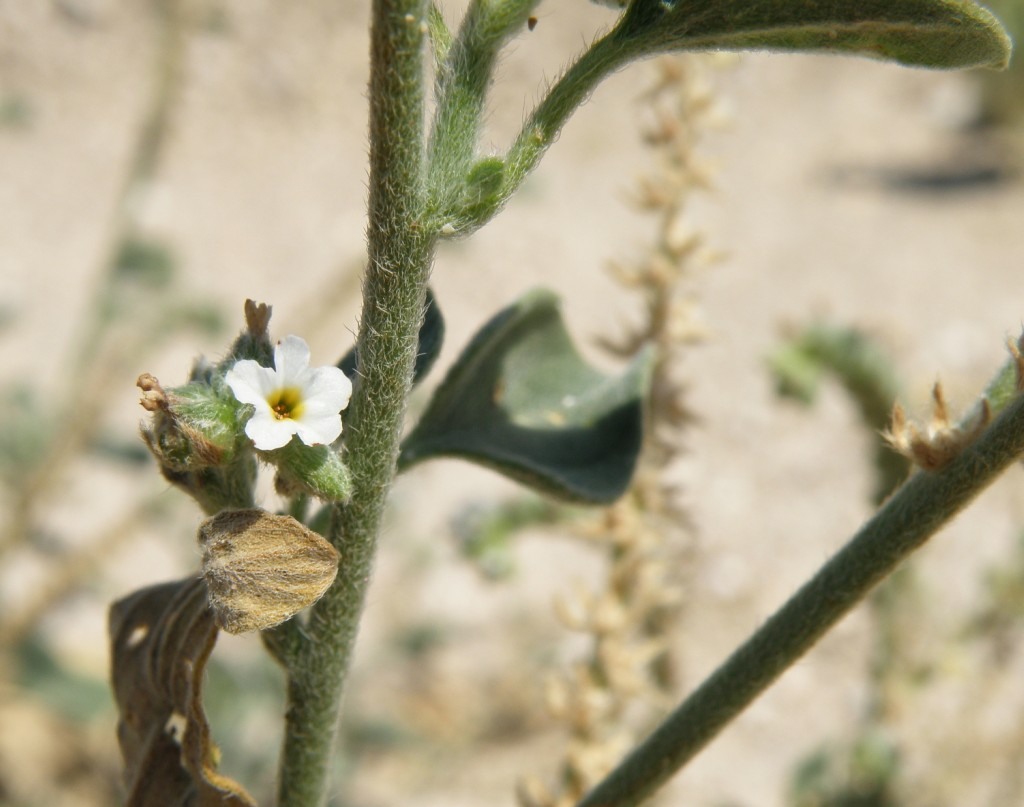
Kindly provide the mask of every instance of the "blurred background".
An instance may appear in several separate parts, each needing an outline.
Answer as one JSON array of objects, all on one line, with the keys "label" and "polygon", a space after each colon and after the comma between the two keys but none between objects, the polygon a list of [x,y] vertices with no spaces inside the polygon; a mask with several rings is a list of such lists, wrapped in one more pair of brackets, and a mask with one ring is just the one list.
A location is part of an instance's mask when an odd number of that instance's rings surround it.
[{"label": "blurred background", "polygon": [[[673,618],[656,649],[672,670],[612,693],[622,724],[637,732],[707,673],[855,531],[873,509],[875,433],[840,380],[825,372],[810,407],[782,395],[771,357],[811,325],[857,333],[899,381],[897,394],[913,415],[928,419],[931,387],[940,376],[954,412],[965,411],[997,368],[1024,321],[1023,77],[1018,66],[1003,74],[922,72],[850,58],[754,55],[637,65],[611,78],[573,119],[536,173],[500,217],[471,240],[442,245],[432,280],[448,331],[440,362],[413,409],[489,315],[537,284],[555,289],[581,353],[608,372],[621,365],[602,345],[644,330],[652,284],[628,270],[658,255],[658,238],[701,244],[669,286],[677,306],[670,379],[686,406],[662,411],[674,447],[654,464],[668,525],[655,552]],[[44,0],[0,3],[0,279],[2,528],[0,554],[0,804],[101,806],[118,801],[120,764],[107,679],[106,608],[133,589],[195,572],[198,508],[162,480],[138,437],[138,374],[182,384],[196,356],[219,357],[240,328],[245,297],[273,305],[272,333],[303,335],[321,365],[347,351],[357,328],[366,182],[367,4],[328,2]],[[467,805],[557,802],[576,770],[618,752],[621,737],[583,740],[563,683],[602,646],[591,621],[573,615],[603,602],[617,555],[590,528],[613,517],[551,507],[491,473],[446,460],[409,471],[397,484],[347,700],[336,800],[352,805]],[[662,803],[725,806],[1024,805],[1024,508],[1016,469],[925,548],[887,593],[853,614],[674,781]],[[207,709],[226,772],[271,804],[282,706],[282,677],[255,637],[221,637],[208,674]],[[610,10],[576,0],[539,6],[536,26],[512,43],[499,71],[485,137],[498,154],[558,69],[615,18]],[[1024,3],[1002,0],[998,10],[1009,25],[1024,29]],[[632,500],[640,514],[659,508],[642,497]]]}]

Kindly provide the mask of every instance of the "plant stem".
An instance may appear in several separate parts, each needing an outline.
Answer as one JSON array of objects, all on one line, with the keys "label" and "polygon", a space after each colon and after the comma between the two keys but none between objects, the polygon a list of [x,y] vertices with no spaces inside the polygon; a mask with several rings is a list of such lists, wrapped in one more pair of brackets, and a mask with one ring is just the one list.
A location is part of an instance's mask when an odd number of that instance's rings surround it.
[{"label": "plant stem", "polygon": [[537,164],[546,150],[555,140],[569,117],[587,98],[604,78],[634,58],[635,54],[613,39],[613,31],[597,41],[578,58],[551,88],[543,100],[532,113],[509,150],[506,158],[507,168],[501,197],[506,200],[511,196]]},{"label": "plant stem", "polygon": [[374,0],[371,41],[370,118],[370,173],[368,263],[363,285],[364,303],[357,346],[359,361],[354,393],[346,418],[345,442],[347,462],[352,473],[353,491],[351,502],[335,509],[330,539],[342,554],[338,576],[330,591],[313,607],[303,643],[289,669],[288,706],[278,803],[292,807],[316,807],[324,802],[342,691],[369,582],[384,503],[393,478],[436,234],[424,229],[424,134],[423,48],[427,3],[422,0]]},{"label": "plant stem", "polygon": [[577,805],[581,807],[627,807],[639,804],[698,753],[724,727],[797,660],[877,584],[1024,453],[1024,397],[1018,393],[995,422],[939,472],[917,472],[831,560],[713,673],[639,746]]},{"label": "plant stem", "polygon": [[474,0],[468,7],[457,37],[451,44],[444,63],[438,67],[437,110],[429,144],[429,188],[432,207],[446,217],[457,213],[454,206],[463,190],[469,168],[475,156],[482,116],[487,93],[493,79],[494,68],[501,48],[513,33],[522,27],[540,0]]}]

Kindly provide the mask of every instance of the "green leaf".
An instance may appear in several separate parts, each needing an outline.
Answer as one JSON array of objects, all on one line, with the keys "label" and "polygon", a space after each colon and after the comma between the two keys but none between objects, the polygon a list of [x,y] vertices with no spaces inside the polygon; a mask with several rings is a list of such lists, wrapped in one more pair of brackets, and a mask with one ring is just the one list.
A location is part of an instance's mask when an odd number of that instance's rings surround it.
[{"label": "green leaf", "polygon": [[[424,319],[419,331],[418,353],[415,360],[413,384],[419,383],[431,369],[440,353],[445,333],[445,322],[432,290],[427,288],[424,312]],[[336,364],[354,383],[358,383],[357,356],[355,346]]]},{"label": "green leaf", "polygon": [[734,50],[757,49],[808,51],[847,52],[924,67],[947,68],[980,66],[1003,68],[1008,64],[1012,43],[997,19],[987,10],[968,0],[704,0],[633,0],[611,37],[641,54],[683,50]]},{"label": "green leaf", "polygon": [[499,313],[475,336],[442,382],[413,432],[405,440],[399,462],[401,469],[434,456],[460,457],[487,466],[545,493],[575,502],[606,503],[621,495],[629,483],[641,445],[643,397],[648,386],[652,353],[642,353],[619,378],[608,377],[584,363],[575,349],[561,319],[556,296],[547,291],[534,291]]}]

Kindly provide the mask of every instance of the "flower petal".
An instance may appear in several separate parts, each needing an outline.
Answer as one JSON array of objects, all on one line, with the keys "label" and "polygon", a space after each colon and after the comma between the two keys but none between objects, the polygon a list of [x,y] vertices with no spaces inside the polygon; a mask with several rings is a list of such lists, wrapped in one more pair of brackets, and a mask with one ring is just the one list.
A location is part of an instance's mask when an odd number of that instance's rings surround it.
[{"label": "flower petal", "polygon": [[293,421],[299,438],[307,445],[329,444],[335,441],[342,432],[342,422],[339,414],[335,413],[330,415],[312,416],[307,416],[297,421]]},{"label": "flower petal", "polygon": [[277,375],[274,369],[264,367],[252,360],[239,360],[225,375],[225,381],[231,389],[236,399],[242,403],[255,405],[258,409],[269,407],[266,400],[270,393],[279,386]]},{"label": "flower petal", "polygon": [[279,377],[280,386],[289,386],[299,384],[304,380],[302,377],[309,366],[310,356],[310,350],[308,344],[300,337],[293,335],[288,335],[275,346],[275,368]]},{"label": "flower petal", "polygon": [[306,405],[317,411],[328,411],[339,412],[347,407],[352,391],[352,383],[341,369],[333,366],[326,366],[311,369],[307,376],[304,391],[306,399]]},{"label": "flower petal", "polygon": [[283,447],[289,442],[297,430],[297,421],[287,420],[280,420],[272,416],[257,412],[245,426],[245,432],[253,441],[256,448],[260,450],[271,450]]}]

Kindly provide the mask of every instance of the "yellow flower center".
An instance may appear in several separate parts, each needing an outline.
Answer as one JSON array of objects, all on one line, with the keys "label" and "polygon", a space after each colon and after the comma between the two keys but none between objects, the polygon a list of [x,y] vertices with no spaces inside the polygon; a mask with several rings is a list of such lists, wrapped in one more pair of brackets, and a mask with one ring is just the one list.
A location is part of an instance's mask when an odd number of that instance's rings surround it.
[{"label": "yellow flower center", "polygon": [[304,407],[301,390],[295,387],[286,387],[273,391],[266,400],[277,420],[292,420],[300,418]]}]

